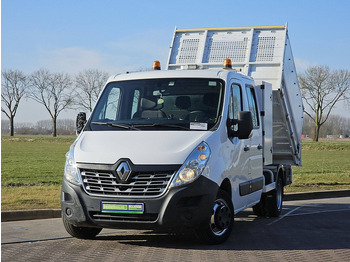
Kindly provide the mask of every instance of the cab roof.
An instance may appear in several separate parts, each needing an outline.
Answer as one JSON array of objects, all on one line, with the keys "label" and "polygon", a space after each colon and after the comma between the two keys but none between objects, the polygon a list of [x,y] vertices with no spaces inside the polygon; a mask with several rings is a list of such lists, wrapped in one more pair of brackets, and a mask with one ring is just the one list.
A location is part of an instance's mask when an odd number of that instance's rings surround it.
[{"label": "cab roof", "polygon": [[211,78],[216,79],[214,78],[226,80],[228,77],[233,78],[243,78],[247,79],[252,80],[252,78],[232,70],[223,69],[219,70],[215,69],[206,69],[204,70],[163,70],[165,71],[160,70],[140,72],[135,72],[115,75],[110,77],[107,82],[119,81],[134,80],[145,79],[168,78]]}]

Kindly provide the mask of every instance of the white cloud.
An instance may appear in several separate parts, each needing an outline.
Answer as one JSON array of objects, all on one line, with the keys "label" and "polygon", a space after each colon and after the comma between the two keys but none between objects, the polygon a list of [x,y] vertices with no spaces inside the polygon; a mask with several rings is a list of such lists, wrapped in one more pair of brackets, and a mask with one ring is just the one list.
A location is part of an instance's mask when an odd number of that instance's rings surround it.
[{"label": "white cloud", "polygon": [[69,73],[76,73],[82,70],[89,68],[97,68],[101,65],[103,60],[102,55],[98,51],[92,50],[87,49],[82,47],[67,47],[69,48],[64,48],[41,52],[41,64],[51,70],[56,71],[61,71]]},{"label": "white cloud", "polygon": [[150,31],[145,31],[132,34],[118,38],[112,42],[106,43],[106,48],[111,53],[119,54],[120,63],[126,65],[132,65],[136,71],[141,68],[151,68],[152,64],[154,60],[159,60],[161,63],[163,68],[165,68],[168,56],[170,39],[171,39],[171,33],[160,30],[154,30]]},{"label": "white cloud", "polygon": [[118,73],[123,73],[129,71],[135,71],[146,68],[151,68],[153,60],[161,60],[161,61],[165,68],[168,48],[161,48],[152,40],[142,39],[138,38],[138,42],[129,38],[120,41],[108,44],[102,51],[92,49],[88,49],[84,47],[72,47],[50,50],[40,50],[39,67],[35,70],[42,68],[47,68],[50,70],[58,72],[65,72],[71,74],[75,74],[85,69],[94,68],[108,72],[110,75]]},{"label": "white cloud", "polygon": [[305,60],[298,58],[294,58],[295,64],[297,71],[298,72],[302,72],[308,68],[308,67],[316,65],[316,63]]},{"label": "white cloud", "polygon": [[[95,68],[106,71],[110,74],[123,73],[127,71],[136,71],[151,67],[154,60],[160,60],[162,64],[162,68],[165,68],[169,50],[168,45],[172,35],[168,32],[153,30],[155,31],[145,31],[124,36],[118,36],[111,42],[106,42],[97,48],[90,49],[84,46],[76,46],[57,48],[56,49],[50,48],[40,49],[38,55],[38,59],[32,63],[32,68],[36,70],[43,68],[58,72],[65,72],[71,74],[75,74],[83,70],[91,68]],[[169,37],[164,36],[169,35]]]},{"label": "white cloud", "polygon": [[[129,71],[134,71],[143,70],[151,68],[153,60],[160,60],[162,64],[162,69],[165,69],[169,50],[168,46],[172,35],[167,32],[156,31],[154,32],[144,32],[123,37],[116,37],[116,41],[105,43],[103,47],[91,49],[83,46],[76,46],[57,48],[44,48],[39,49],[36,58],[28,64],[28,74],[41,68],[46,68],[54,72],[64,72],[72,75],[86,69],[93,68],[105,71],[112,75]],[[37,104],[31,100],[26,99],[21,102],[16,119],[17,122],[33,122],[50,118],[46,110],[41,105]],[[58,117],[61,119],[66,118],[75,119],[77,111],[71,110],[66,110]],[[170,37],[164,37],[167,33]]]}]

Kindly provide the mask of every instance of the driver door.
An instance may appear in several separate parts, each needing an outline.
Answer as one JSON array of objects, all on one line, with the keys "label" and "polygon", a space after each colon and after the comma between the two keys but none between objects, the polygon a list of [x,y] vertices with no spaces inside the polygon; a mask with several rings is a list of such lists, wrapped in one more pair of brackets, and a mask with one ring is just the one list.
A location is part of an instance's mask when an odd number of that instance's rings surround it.
[{"label": "driver door", "polygon": [[[231,159],[229,160],[231,164],[229,172],[231,176],[232,194],[232,200],[234,204],[235,208],[235,213],[246,208],[250,201],[249,190],[249,184],[251,179],[250,148],[250,138],[246,139],[240,139],[237,137],[229,137],[229,154]],[[238,79],[233,79],[230,85],[230,92],[231,92],[229,105],[228,118],[232,120],[238,118],[238,112],[243,111],[244,106],[243,105],[243,86]],[[239,125],[235,125],[234,128],[237,132],[238,126]]]}]

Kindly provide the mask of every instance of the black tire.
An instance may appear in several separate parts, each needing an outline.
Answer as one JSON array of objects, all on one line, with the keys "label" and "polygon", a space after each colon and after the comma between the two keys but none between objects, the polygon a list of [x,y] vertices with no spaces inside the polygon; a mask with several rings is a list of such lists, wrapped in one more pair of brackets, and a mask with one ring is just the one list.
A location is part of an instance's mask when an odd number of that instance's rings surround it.
[{"label": "black tire", "polygon": [[219,244],[225,242],[230,235],[233,227],[234,217],[234,211],[232,202],[230,198],[226,192],[220,189],[214,202],[213,209],[212,213],[209,219],[204,225],[196,230],[196,235],[198,240],[203,243],[208,244]]},{"label": "black tire", "polygon": [[82,227],[77,227],[68,222],[68,221],[66,218],[65,214],[62,214],[63,223],[66,230],[71,236],[81,239],[94,239],[98,233],[99,234],[101,232],[102,228],[98,228]]},{"label": "black tire", "polygon": [[253,209],[253,213],[259,217],[263,217],[266,216],[266,196],[267,195],[263,194],[261,196],[260,202],[252,207]]},{"label": "black tire", "polygon": [[273,190],[267,194],[266,199],[266,206],[267,216],[272,217],[277,217],[281,214],[283,202],[283,184],[282,179],[280,176],[277,178],[276,185],[276,189]]}]

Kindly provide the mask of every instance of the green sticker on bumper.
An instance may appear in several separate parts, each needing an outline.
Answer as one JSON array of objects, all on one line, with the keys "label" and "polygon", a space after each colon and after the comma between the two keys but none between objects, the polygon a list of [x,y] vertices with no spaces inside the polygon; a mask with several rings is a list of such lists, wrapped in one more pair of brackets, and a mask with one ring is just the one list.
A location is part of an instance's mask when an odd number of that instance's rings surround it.
[{"label": "green sticker on bumper", "polygon": [[122,203],[106,202],[102,202],[102,209],[101,211],[105,213],[120,213],[139,214],[143,214],[144,212],[144,204],[142,203]]}]

